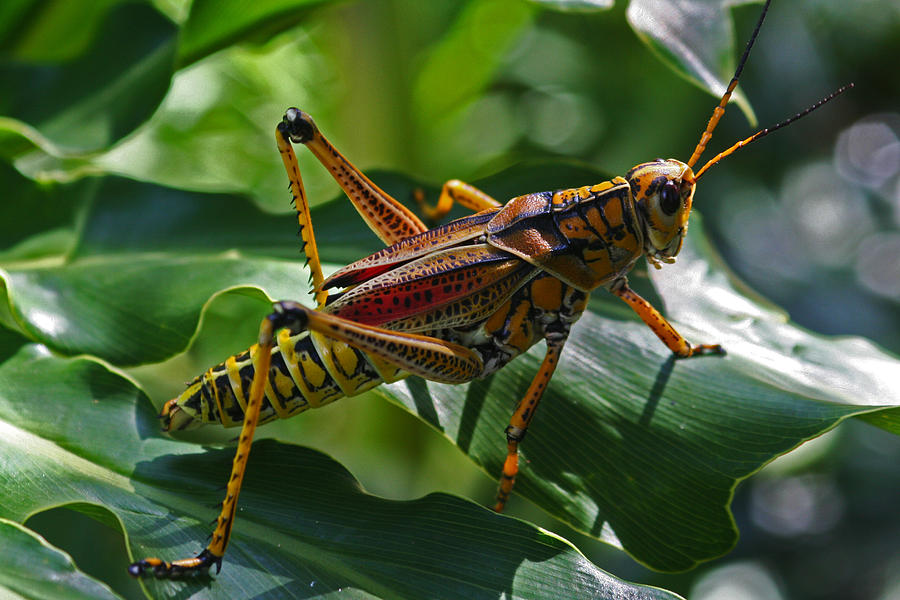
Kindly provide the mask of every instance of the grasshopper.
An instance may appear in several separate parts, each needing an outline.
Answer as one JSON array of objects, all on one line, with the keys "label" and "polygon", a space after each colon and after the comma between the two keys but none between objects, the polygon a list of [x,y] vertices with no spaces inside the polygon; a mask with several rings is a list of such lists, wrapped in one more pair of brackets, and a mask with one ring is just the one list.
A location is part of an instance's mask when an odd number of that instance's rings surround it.
[{"label": "grasshopper", "polygon": [[[766,14],[767,1],[734,74],[689,160],[661,159],[639,164],[620,177],[591,186],[518,196],[504,204],[459,179],[446,182],[434,207],[420,202],[426,216],[439,221],[457,202],[474,213],[431,230],[409,209],[379,188],[327,141],[309,114],[290,107],[276,129],[276,141],[289,179],[311,275],[316,309],[291,301],[275,302],[273,312],[261,323],[258,344],[197,376],[180,396],[167,402],[160,413],[167,432],[209,423],[242,427],[224,502],[209,544],[195,557],[170,562],[148,557],[129,566],[132,576],[150,572],[159,577],[171,577],[220,568],[234,522],[238,497],[256,425],[287,417],[413,374],[437,382],[459,384],[490,375],[543,339],[546,345],[545,358],[506,426],[507,453],[493,510],[503,511],[518,473],[518,449],[558,363],[570,329],[583,313],[590,293],[602,287],[625,302],[679,359],[725,352],[719,344],[691,344],[647,301],[630,288],[626,276],[642,256],[655,267],[674,262],[686,234],[697,182],[709,168],[740,148],[804,116],[852,86],[845,86],[801,113],[734,144],[694,171],[731,97]],[[303,143],[335,178],[361,216],[387,247],[324,278],[301,175],[293,146]]]}]

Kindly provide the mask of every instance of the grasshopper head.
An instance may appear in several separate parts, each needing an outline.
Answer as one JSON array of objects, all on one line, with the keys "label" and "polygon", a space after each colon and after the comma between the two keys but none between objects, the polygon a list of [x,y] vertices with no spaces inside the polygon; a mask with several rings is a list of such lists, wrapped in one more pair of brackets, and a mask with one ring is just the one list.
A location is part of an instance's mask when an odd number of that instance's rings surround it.
[{"label": "grasshopper head", "polygon": [[644,234],[644,250],[649,262],[659,269],[659,262],[671,263],[680,250],[687,230],[695,186],[695,178],[692,170],[686,163],[673,159],[655,161],[638,165],[631,169],[626,175],[632,191]]}]

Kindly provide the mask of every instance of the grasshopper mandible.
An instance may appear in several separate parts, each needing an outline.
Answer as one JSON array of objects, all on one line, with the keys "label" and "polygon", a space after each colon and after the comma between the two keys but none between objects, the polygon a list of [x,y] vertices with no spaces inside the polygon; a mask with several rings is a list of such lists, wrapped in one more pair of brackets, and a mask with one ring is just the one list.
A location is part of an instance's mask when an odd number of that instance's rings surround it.
[{"label": "grasshopper mandible", "polygon": [[[544,360],[506,427],[507,450],[494,509],[502,511],[518,473],[518,450],[558,362],[569,331],[584,310],[590,293],[601,286],[627,303],[678,358],[725,353],[718,344],[692,345],[655,308],[630,288],[626,276],[642,255],[656,268],[675,261],[686,233],[697,182],[708,169],[736,150],[808,114],[852,85],[846,86],[795,116],[742,140],[714,157],[695,173],[694,168],[724,112],[765,17],[770,0],[765,5],[733,77],[688,162],[663,158],[637,165],[623,176],[592,186],[522,195],[504,204],[458,179],[445,183],[436,206],[423,205],[424,214],[437,221],[457,202],[475,213],[431,230],[410,210],[380,189],[328,142],[308,114],[290,107],[276,130],[276,139],[289,179],[311,273],[316,310],[291,301],[275,302],[274,311],[261,324],[258,344],[199,375],[180,396],[166,403],[161,413],[166,431],[178,430],[209,422],[242,427],[226,495],[211,541],[197,557],[168,562],[152,557],[133,563],[128,570],[136,576],[148,571],[163,578],[220,567],[229,539],[255,427],[275,418],[284,418],[413,374],[437,382],[464,383],[493,373],[543,339],[547,347]],[[364,220],[387,247],[344,268],[325,279],[323,275],[302,180],[292,143],[304,144],[333,175]]]}]

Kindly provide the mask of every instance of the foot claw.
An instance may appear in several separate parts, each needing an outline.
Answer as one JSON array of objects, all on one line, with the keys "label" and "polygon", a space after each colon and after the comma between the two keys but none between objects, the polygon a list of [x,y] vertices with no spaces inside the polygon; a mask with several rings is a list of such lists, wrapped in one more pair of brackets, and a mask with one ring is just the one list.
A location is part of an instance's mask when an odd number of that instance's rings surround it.
[{"label": "foot claw", "polygon": [[700,345],[692,346],[692,356],[701,355],[718,355],[722,356],[727,354],[724,348],[719,344],[706,344]]},{"label": "foot claw", "polygon": [[129,565],[128,572],[132,577],[139,577],[149,572],[158,579],[173,579],[182,577],[186,575],[192,575],[206,573],[212,565],[216,565],[216,574],[220,572],[223,557],[215,555],[206,548],[193,559],[186,559],[169,562],[156,558],[149,558],[140,560]]},{"label": "foot claw", "polygon": [[727,354],[724,348],[718,344],[704,344],[700,345],[689,345],[686,353],[682,354],[676,354],[676,358],[682,359],[683,358],[689,358],[697,356],[712,355],[716,355],[723,356]]}]

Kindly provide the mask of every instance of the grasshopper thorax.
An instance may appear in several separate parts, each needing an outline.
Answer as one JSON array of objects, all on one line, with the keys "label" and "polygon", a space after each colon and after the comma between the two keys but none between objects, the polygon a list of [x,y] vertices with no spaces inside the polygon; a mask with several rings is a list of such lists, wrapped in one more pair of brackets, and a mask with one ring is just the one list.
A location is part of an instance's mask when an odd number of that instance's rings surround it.
[{"label": "grasshopper thorax", "polygon": [[626,175],[634,200],[637,213],[644,237],[644,251],[650,263],[659,268],[659,262],[671,263],[680,250],[687,230],[695,187],[695,178],[691,167],[676,159],[657,159],[656,161],[640,164],[632,168]]}]

